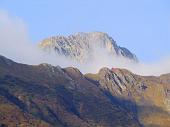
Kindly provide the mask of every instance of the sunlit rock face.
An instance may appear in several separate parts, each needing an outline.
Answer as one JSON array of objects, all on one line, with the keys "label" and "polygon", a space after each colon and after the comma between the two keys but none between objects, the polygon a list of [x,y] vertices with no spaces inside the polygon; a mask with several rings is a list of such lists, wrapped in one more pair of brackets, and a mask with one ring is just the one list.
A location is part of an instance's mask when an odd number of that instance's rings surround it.
[{"label": "sunlit rock face", "polygon": [[142,76],[134,74],[126,69],[114,68],[110,69],[105,67],[101,68],[97,74],[92,74],[90,73],[85,75],[88,80],[94,83],[103,90],[106,95],[114,102],[118,103],[121,106],[125,108],[133,114],[137,116],[137,117],[140,122],[145,127],[168,127],[170,124],[170,74],[165,74],[158,77],[150,76]]},{"label": "sunlit rock face", "polygon": [[127,49],[123,47],[118,46],[114,40],[108,34],[100,32],[91,32],[89,33],[77,33],[73,35],[67,36],[53,36],[43,40],[40,44],[40,47],[45,51],[50,53],[54,52],[58,54],[63,55],[72,59],[78,62],[83,63],[88,61],[89,60],[94,59],[95,56],[100,53],[101,54],[109,54],[113,56],[114,57],[118,56],[119,57],[127,58],[133,61],[137,61],[137,57]]}]

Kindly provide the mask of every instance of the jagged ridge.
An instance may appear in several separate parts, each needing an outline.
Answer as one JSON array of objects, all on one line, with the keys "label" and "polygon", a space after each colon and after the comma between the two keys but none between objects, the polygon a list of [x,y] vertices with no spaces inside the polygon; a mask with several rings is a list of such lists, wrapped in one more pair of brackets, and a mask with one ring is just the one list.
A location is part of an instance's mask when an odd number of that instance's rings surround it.
[{"label": "jagged ridge", "polygon": [[121,127],[119,126],[128,127],[140,127],[139,123],[134,116],[124,109],[120,108],[118,104],[112,103],[96,85],[87,80],[84,76],[78,69],[70,67],[68,68],[55,67],[48,64],[42,64],[34,66],[21,64],[16,63],[10,60],[0,56],[0,126],[17,127],[21,126],[40,127],[106,127]]},{"label": "jagged ridge", "polygon": [[127,49],[123,47],[118,46],[114,40],[110,36],[105,33],[99,32],[91,32],[89,33],[77,33],[73,35],[67,36],[69,37],[61,36],[55,36],[45,39],[40,43],[40,47],[44,50],[48,52],[52,52],[54,51],[59,54],[63,55],[79,62],[85,62],[89,60],[93,59],[93,58],[97,49],[104,53],[106,50],[106,52],[115,56],[117,56],[127,58],[132,60],[137,61],[137,57]]},{"label": "jagged ridge", "polygon": [[78,69],[71,67],[65,68],[57,67],[47,64],[42,64],[35,66],[19,64],[0,56],[0,125],[17,126],[49,127],[74,127],[78,126],[83,127],[121,127],[119,126],[126,127],[168,127],[170,124],[170,102],[169,104],[170,97],[170,74],[166,74],[159,77],[147,76],[147,77],[136,75],[125,69],[113,68],[111,69],[107,68],[103,68],[96,74],[89,74],[83,75]]}]

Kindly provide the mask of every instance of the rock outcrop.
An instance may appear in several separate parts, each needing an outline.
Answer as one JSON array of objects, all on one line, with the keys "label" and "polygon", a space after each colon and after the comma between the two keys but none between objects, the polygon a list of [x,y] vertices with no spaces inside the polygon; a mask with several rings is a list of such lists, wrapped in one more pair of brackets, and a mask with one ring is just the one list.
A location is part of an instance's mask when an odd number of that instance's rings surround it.
[{"label": "rock outcrop", "polygon": [[170,81],[169,83],[170,75],[168,74],[163,75],[159,77],[147,76],[142,76],[136,75],[127,70],[123,69],[115,68],[110,69],[108,68],[103,68],[96,74],[87,74],[85,75],[88,80],[96,84],[112,101],[112,102],[116,102],[122,107],[126,109],[130,112],[135,116],[137,117],[141,124],[145,127],[168,127],[170,124]]},{"label": "rock outcrop", "polygon": [[58,54],[63,55],[81,63],[86,62],[89,60],[93,60],[96,55],[99,51],[102,54],[106,53],[109,54],[113,55],[113,57],[121,57],[129,59],[135,61],[137,61],[137,57],[127,49],[123,47],[118,46],[114,40],[110,36],[105,33],[99,32],[92,32],[88,33],[77,33],[73,35],[67,36],[69,37],[63,36],[54,36],[43,40],[40,44],[40,48],[49,53],[50,53],[54,52]]}]

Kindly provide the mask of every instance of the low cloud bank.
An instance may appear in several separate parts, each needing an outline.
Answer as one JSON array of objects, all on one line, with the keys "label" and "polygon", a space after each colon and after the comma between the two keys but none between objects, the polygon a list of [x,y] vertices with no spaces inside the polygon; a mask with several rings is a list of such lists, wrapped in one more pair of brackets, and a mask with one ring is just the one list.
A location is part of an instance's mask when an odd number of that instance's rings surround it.
[{"label": "low cloud bank", "polygon": [[68,61],[63,57],[50,54],[50,55],[45,53],[38,48],[37,44],[33,43],[29,37],[27,31],[27,29],[24,23],[19,17],[15,17],[8,14],[6,11],[0,10],[0,55],[2,55],[11,59],[17,62],[29,64],[32,64],[49,63],[54,65],[57,64],[61,65],[59,64],[65,65],[63,66],[70,65],[74,64]]},{"label": "low cloud bank", "polygon": [[116,57],[107,53],[104,49],[98,48],[97,47],[94,51],[94,56],[93,60],[89,60],[91,61],[83,64],[77,63],[68,58],[55,54],[56,53],[50,54],[46,53],[42,51],[38,48],[37,44],[31,42],[28,35],[27,30],[27,29],[24,23],[20,18],[12,16],[10,16],[7,12],[0,10],[0,55],[2,55],[11,59],[17,62],[28,64],[33,64],[48,63],[54,65],[54,66],[59,65],[63,67],[71,66],[79,68],[83,73],[96,73],[99,69],[103,67],[107,67],[112,68],[112,67],[125,68],[137,74],[142,75],[159,75],[167,73],[170,73],[170,57],[153,63],[148,64],[144,63],[135,63],[129,60],[124,58]]}]

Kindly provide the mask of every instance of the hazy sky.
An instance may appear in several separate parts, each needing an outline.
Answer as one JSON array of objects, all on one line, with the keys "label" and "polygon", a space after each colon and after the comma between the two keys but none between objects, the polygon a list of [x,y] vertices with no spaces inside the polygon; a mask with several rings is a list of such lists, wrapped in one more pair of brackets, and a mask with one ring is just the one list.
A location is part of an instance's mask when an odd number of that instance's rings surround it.
[{"label": "hazy sky", "polygon": [[82,32],[99,31],[106,32],[116,40],[119,45],[126,47],[136,54],[140,61],[149,62],[155,61],[160,59],[166,57],[170,56],[170,0],[0,0],[0,8],[6,11],[10,14],[18,17],[22,19],[26,25],[30,36],[33,42],[37,42],[46,37],[53,35],[68,35],[77,32]]}]

